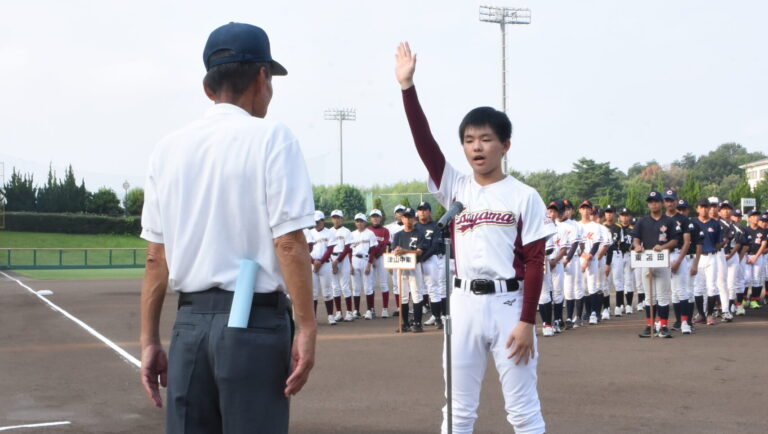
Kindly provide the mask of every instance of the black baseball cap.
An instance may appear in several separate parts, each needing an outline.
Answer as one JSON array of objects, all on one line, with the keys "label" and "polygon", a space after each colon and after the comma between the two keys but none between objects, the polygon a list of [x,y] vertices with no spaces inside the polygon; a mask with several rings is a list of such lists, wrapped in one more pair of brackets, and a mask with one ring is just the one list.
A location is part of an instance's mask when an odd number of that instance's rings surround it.
[{"label": "black baseball cap", "polygon": [[[272,58],[269,39],[265,31],[259,27],[250,24],[230,22],[214,30],[209,36],[204,49],[203,58],[206,70],[210,70],[212,67],[224,64],[241,62],[250,63],[264,62],[271,65],[271,74],[279,76],[287,75],[287,70],[279,63]],[[231,55],[211,60],[211,55],[223,50],[232,50]]]},{"label": "black baseball cap", "polygon": [[431,205],[429,202],[423,201],[419,203],[417,207],[417,210],[430,210],[431,212]]},{"label": "black baseball cap", "polygon": [[742,216],[742,212],[739,208],[733,210],[732,216],[740,217]]},{"label": "black baseball cap", "polygon": [[749,217],[757,215],[761,215],[760,211],[756,209],[752,209],[748,214]]},{"label": "black baseball cap", "polygon": [[406,217],[414,218],[415,217],[415,213],[413,209],[411,208],[406,208],[403,212],[403,216]]},{"label": "black baseball cap", "polygon": [[759,219],[761,221],[768,221],[768,214],[762,214]]},{"label": "black baseball cap", "polygon": [[700,199],[697,203],[697,207],[701,206],[702,207],[708,207],[711,205],[709,200],[707,199]]},{"label": "black baseball cap", "polygon": [[563,203],[566,209],[573,209],[573,205],[569,200],[565,199],[564,198]]},{"label": "black baseball cap", "polygon": [[557,201],[553,201],[548,205],[548,209],[554,209],[559,213],[563,212],[565,209],[565,205],[564,201],[560,200],[555,200]]},{"label": "black baseball cap", "polygon": [[663,196],[663,200],[676,200],[676,192],[673,190],[666,190]]},{"label": "black baseball cap", "polygon": [[631,213],[629,209],[625,207],[623,208],[621,208],[621,210],[619,212],[620,215],[631,215]]},{"label": "black baseball cap", "polygon": [[720,203],[720,207],[724,207],[732,209],[734,208],[732,204],[729,200],[725,200]]},{"label": "black baseball cap", "polygon": [[588,200],[584,200],[579,206],[579,209],[586,207],[593,208],[593,207],[592,203]]},{"label": "black baseball cap", "polygon": [[604,210],[605,213],[614,213],[616,212],[614,207],[610,204],[606,206]]},{"label": "black baseball cap", "polygon": [[662,197],[659,192],[655,191],[651,191],[648,195],[646,199],[646,202],[655,201],[662,201]]},{"label": "black baseball cap", "polygon": [[687,202],[685,199],[680,199],[677,201],[676,208],[681,209],[688,209],[689,207],[688,203]]}]

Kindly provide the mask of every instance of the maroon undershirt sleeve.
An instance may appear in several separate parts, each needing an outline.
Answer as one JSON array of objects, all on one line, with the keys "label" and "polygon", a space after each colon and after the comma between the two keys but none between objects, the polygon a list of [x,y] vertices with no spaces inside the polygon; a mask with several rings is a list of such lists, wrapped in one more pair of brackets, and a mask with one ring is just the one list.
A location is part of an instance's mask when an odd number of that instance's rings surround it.
[{"label": "maroon undershirt sleeve", "polygon": [[536,323],[536,313],[544,277],[543,263],[544,264],[545,239],[540,239],[523,246],[523,257],[525,266],[524,279],[524,290],[523,303],[520,321],[532,324]]},{"label": "maroon undershirt sleeve", "polygon": [[334,247],[335,246],[328,246],[327,250],[326,251],[320,260],[321,263],[325,263],[330,257],[333,251]]},{"label": "maroon undershirt sleeve", "polygon": [[338,258],[337,257],[337,262],[341,263],[340,262],[346,257],[346,255],[351,253],[351,246],[350,244],[346,244],[343,250],[340,254]]},{"label": "maroon undershirt sleeve", "polygon": [[414,86],[402,91],[403,103],[414,141],[419,155],[423,163],[426,167],[430,177],[437,187],[439,188],[445,166],[446,160],[437,143],[431,133],[427,119],[420,105],[416,91]]},{"label": "maroon undershirt sleeve", "polygon": [[376,246],[373,246],[369,248],[368,257],[368,261],[371,265],[375,260]]}]

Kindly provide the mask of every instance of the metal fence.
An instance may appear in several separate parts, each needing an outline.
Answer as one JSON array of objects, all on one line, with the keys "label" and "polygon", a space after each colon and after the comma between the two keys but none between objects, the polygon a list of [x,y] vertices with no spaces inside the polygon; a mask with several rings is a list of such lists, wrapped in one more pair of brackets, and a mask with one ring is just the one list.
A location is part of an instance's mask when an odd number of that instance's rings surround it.
[{"label": "metal fence", "polygon": [[0,269],[28,270],[33,269],[97,269],[120,268],[143,268],[146,260],[146,248],[0,248]]}]

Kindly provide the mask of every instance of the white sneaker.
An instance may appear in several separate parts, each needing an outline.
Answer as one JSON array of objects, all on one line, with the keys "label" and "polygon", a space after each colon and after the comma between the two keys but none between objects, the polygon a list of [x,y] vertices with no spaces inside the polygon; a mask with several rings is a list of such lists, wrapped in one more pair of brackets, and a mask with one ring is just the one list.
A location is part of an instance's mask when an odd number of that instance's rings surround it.
[{"label": "white sneaker", "polygon": [[337,321],[337,322],[342,320],[343,318],[342,313],[339,311],[338,310],[334,317],[334,320]]},{"label": "white sneaker", "polygon": [[360,319],[361,317],[361,316],[358,310],[354,310],[353,313],[354,318],[356,319]]},{"label": "white sneaker", "polygon": [[691,327],[686,320],[681,323],[681,330],[682,334],[691,334],[692,332]]},{"label": "white sneaker", "polygon": [[630,305],[626,305],[625,308],[625,313],[629,315],[631,315],[633,312],[632,307]]},{"label": "white sneaker", "polygon": [[552,326],[544,326],[542,330],[542,335],[545,337],[549,337],[554,336],[554,332]]},{"label": "white sneaker", "polygon": [[384,308],[381,313],[381,318],[388,318],[389,316],[388,309]]},{"label": "white sneaker", "polygon": [[373,319],[373,314],[371,310],[367,310],[364,316],[365,321],[366,320],[370,320]]},{"label": "white sneaker", "polygon": [[434,315],[432,315],[431,318],[424,322],[424,325],[429,326],[431,326],[436,324],[436,319]]},{"label": "white sneaker", "polygon": [[610,319],[610,315],[609,310],[608,308],[604,308],[601,315],[601,319],[604,320],[608,320]]},{"label": "white sneaker", "polygon": [[736,311],[735,315],[738,316],[744,316],[745,314],[745,309],[743,305],[736,307]]},{"label": "white sneaker", "polygon": [[329,325],[336,325],[337,323],[333,315],[328,315],[328,321]]},{"label": "white sneaker", "polygon": [[639,303],[637,307],[637,311],[640,312],[644,311],[644,308],[643,303]]},{"label": "white sneaker", "polygon": [[616,306],[614,310],[614,316],[617,317],[621,317],[623,313],[623,311],[622,307],[618,306]]},{"label": "white sneaker", "polygon": [[590,315],[589,320],[589,324],[591,325],[595,325],[598,323],[597,316],[595,312],[594,312]]},{"label": "white sneaker", "polygon": [[351,311],[347,311],[346,315],[344,319],[345,322],[351,322],[355,319]]}]

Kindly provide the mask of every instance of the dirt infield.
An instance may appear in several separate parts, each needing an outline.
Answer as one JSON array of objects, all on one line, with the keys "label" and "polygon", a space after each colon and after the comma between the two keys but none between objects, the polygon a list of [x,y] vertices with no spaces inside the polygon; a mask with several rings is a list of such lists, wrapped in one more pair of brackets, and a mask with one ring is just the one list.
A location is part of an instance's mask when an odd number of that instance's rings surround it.
[{"label": "dirt infield", "polygon": [[[549,433],[639,432],[710,433],[734,432],[757,433],[766,432],[768,387],[763,370],[768,357],[768,308],[764,308],[732,323],[698,328],[696,335],[652,340],[636,338],[643,324],[639,315],[610,320],[606,324],[570,331],[552,338],[540,338],[539,392]],[[152,407],[140,387],[138,370],[69,319],[51,309],[23,287],[0,276],[0,427],[67,420],[69,425],[14,430],[10,433],[163,433],[163,412]],[[432,328],[422,335],[395,335],[396,320],[376,320],[330,326],[321,321],[316,367],[306,388],[292,402],[291,433],[425,433],[438,431],[443,389],[441,362],[442,335]],[[49,289],[55,292],[48,298],[138,358],[139,280],[24,281],[35,290]],[[495,368],[489,364],[483,390],[476,433],[512,432],[505,419]],[[161,323],[165,338],[169,337],[177,298],[168,294]],[[317,316],[325,317],[322,302]]]}]

